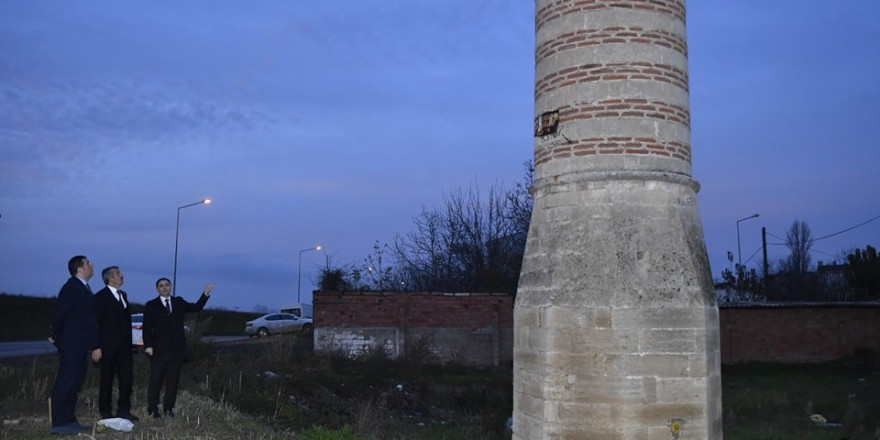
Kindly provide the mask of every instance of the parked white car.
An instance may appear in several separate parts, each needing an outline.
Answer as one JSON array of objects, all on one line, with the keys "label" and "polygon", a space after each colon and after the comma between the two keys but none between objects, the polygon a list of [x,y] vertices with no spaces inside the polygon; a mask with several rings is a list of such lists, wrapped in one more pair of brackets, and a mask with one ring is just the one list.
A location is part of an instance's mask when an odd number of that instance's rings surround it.
[{"label": "parked white car", "polygon": [[142,331],[143,327],[143,313],[131,314],[132,343],[133,349],[136,349],[143,346],[143,335]]},{"label": "parked white car", "polygon": [[276,334],[294,332],[310,333],[313,329],[313,321],[309,318],[302,318],[289,313],[271,313],[249,321],[245,325],[245,333],[250,337],[254,336],[261,337],[268,336],[272,334]]},{"label": "parked white car", "polygon": [[[144,343],[143,340],[143,314],[141,313],[131,314],[132,342],[133,348],[142,347]],[[184,330],[185,332],[189,332],[189,326],[185,325]]]}]

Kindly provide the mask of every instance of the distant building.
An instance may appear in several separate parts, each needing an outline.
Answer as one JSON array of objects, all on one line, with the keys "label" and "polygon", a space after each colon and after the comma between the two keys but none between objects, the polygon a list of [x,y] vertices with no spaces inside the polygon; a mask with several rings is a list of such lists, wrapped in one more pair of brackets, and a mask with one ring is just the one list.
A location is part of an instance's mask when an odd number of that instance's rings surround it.
[{"label": "distant building", "polygon": [[830,265],[818,260],[815,275],[816,282],[829,298],[835,299],[838,301],[848,301],[850,290],[846,278],[847,264],[838,264],[834,260]]},{"label": "distant building", "polygon": [[846,280],[845,273],[847,268],[847,264],[837,264],[835,261],[830,264],[825,264],[821,261],[818,261],[817,265],[816,276],[819,283],[827,288],[833,290],[845,286],[847,281]]}]

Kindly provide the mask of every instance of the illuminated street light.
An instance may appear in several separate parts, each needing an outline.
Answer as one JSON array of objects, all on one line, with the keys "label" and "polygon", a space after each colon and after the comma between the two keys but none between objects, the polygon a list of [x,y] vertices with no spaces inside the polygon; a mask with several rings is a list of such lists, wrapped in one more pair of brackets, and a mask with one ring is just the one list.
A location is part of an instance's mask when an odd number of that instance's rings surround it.
[{"label": "illuminated street light", "polygon": [[177,208],[177,219],[175,239],[174,264],[173,272],[172,289],[172,296],[176,296],[176,281],[177,259],[178,253],[179,231],[179,225],[180,213],[181,209],[193,206],[204,204],[209,204],[213,201],[210,199],[204,199],[200,201],[182,206]]},{"label": "illuminated street light", "polygon": [[315,250],[319,251],[323,248],[319,245],[311,248],[304,249],[299,251],[299,265],[298,270],[297,293],[297,303],[300,303],[300,294],[301,278],[301,274],[302,254],[305,252]]},{"label": "illuminated street light", "polygon": [[737,220],[736,224],[737,226],[737,234],[738,256],[738,262],[741,267],[742,264],[741,255],[740,238],[740,234],[739,223],[746,220],[759,217],[759,213],[758,215],[757,213],[750,216]]}]

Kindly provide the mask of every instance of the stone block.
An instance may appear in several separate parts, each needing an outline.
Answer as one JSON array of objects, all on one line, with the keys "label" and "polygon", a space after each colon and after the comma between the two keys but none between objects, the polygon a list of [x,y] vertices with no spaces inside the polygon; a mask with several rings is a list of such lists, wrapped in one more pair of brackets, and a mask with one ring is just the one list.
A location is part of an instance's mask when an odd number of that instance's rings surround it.
[{"label": "stone block", "polygon": [[621,426],[630,426],[634,427],[643,426],[664,426],[668,424],[670,419],[677,418],[683,419],[692,427],[700,425],[705,418],[704,409],[704,402],[698,403],[680,403],[641,405],[617,405],[612,407],[612,418]]},{"label": "stone block", "polygon": [[707,394],[709,391],[706,378],[658,378],[656,382],[657,388],[657,403],[696,403],[705,402]]},{"label": "stone block", "polygon": [[705,329],[642,329],[639,335],[639,352],[644,353],[682,353],[689,354],[704,350]]},{"label": "stone block", "polygon": [[639,340],[637,329],[626,329],[620,330],[603,328],[595,329],[573,329],[557,331],[554,340],[559,342],[554,346],[552,351],[568,351],[574,354],[601,353],[609,354],[618,353],[630,353],[638,351]]},{"label": "stone block", "polygon": [[563,402],[587,402],[595,404],[652,403],[657,400],[656,378],[649,377],[585,376],[576,371],[568,374],[560,373],[548,374],[545,380],[545,394],[547,399]]},{"label": "stone block", "polygon": [[677,377],[690,377],[690,358],[688,355],[674,354],[613,354],[608,356],[604,367],[611,374],[625,376]]}]

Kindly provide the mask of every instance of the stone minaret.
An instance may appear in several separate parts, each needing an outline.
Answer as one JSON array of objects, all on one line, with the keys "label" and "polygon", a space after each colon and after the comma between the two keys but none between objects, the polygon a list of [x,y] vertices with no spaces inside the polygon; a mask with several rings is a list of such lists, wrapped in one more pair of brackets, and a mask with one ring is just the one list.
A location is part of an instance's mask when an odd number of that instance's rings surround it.
[{"label": "stone minaret", "polygon": [[515,307],[513,439],[580,439],[722,439],[718,314],[696,201],[697,183],[692,179],[685,9],[685,0],[536,0],[535,153],[534,207]]}]

